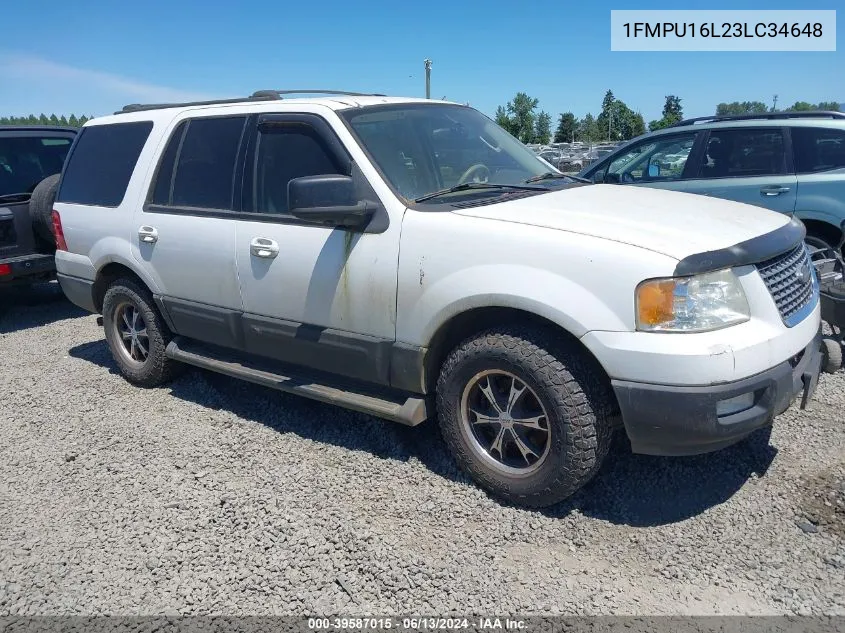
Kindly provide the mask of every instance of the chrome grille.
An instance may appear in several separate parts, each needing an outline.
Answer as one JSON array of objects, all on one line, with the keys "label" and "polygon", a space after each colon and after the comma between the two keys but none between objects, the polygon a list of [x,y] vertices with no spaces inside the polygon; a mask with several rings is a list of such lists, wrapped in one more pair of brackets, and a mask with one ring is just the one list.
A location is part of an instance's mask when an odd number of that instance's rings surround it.
[{"label": "chrome grille", "polygon": [[812,303],[816,295],[816,280],[806,246],[802,243],[791,250],[761,263],[757,264],[758,271],[770,292],[779,310],[785,324],[791,327],[801,320],[802,310]]}]

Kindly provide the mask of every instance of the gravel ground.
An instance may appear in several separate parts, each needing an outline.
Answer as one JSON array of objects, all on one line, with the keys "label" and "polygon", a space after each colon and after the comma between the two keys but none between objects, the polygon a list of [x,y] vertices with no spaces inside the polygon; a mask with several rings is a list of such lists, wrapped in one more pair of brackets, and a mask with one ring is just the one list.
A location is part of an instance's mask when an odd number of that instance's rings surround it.
[{"label": "gravel ground", "polygon": [[412,429],[194,370],[164,389],[140,390],[119,378],[95,319],[68,305],[53,284],[0,295],[0,614],[306,614],[533,614],[845,614],[845,374],[824,377],[810,411],[788,410],[770,432],[760,432],[744,443],[709,456],[672,459],[633,456],[620,437],[599,477],[575,497],[547,511],[528,511],[498,504],[456,471],[431,423]]}]

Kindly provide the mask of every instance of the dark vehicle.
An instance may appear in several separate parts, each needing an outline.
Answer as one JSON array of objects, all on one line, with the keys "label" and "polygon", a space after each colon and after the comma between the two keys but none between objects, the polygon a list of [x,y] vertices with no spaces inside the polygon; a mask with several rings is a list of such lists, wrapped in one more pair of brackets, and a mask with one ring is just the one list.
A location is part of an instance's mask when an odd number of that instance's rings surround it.
[{"label": "dark vehicle", "polygon": [[829,373],[834,373],[843,367],[843,348],[845,344],[845,261],[841,255],[842,249],[845,244],[845,220],[842,224],[843,237],[836,247],[829,249],[812,249],[812,257],[819,280],[821,313],[822,318],[830,327],[833,334],[823,337],[823,369]]},{"label": "dark vehicle", "polygon": [[55,274],[54,254],[56,246],[52,223],[52,206],[64,162],[77,132],[76,128],[50,126],[0,126],[0,288],[11,284],[29,283],[51,279]]}]

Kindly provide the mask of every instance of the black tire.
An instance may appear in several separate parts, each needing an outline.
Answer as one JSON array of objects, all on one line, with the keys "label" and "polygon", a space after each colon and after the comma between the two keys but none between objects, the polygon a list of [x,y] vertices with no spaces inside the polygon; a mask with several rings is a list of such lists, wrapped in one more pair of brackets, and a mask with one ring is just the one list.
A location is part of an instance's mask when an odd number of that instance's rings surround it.
[{"label": "black tire", "polygon": [[[615,408],[615,399],[591,360],[580,350],[541,329],[521,327],[502,327],[483,332],[465,341],[450,353],[442,367],[437,384],[437,408],[440,428],[446,444],[459,466],[481,486],[493,494],[512,503],[528,507],[546,507],[565,499],[590,481],[599,469],[609,449],[612,432],[610,418]],[[543,458],[535,462],[533,471],[519,475],[503,472],[492,450],[486,451],[473,435],[482,416],[475,416],[475,424],[465,421],[463,413],[473,381],[481,374],[489,370],[506,372],[518,382],[530,388],[530,393],[542,408],[548,430],[548,438]],[[507,431],[514,436],[510,441],[524,453],[514,440],[517,434],[513,426]],[[489,377],[485,388],[492,389]]]},{"label": "black tire", "polygon": [[[155,387],[165,383],[175,376],[181,367],[179,363],[165,356],[165,349],[173,337],[155,306],[150,292],[138,282],[129,278],[122,278],[113,282],[106,291],[103,303],[103,324],[108,345],[121,374],[131,383],[143,387]],[[132,355],[124,345],[121,333],[124,323],[123,316],[132,321],[129,315],[136,313],[138,318],[143,320],[143,326],[146,332],[147,354],[137,353],[137,360],[133,359]],[[139,336],[137,340],[142,343],[144,337]],[[129,313],[130,307],[135,311]]]},{"label": "black tire", "polygon": [[60,178],[60,174],[55,174],[41,180],[32,192],[29,204],[29,211],[34,233],[54,247],[55,241],[52,219],[52,213]]},{"label": "black tire", "polygon": [[827,373],[833,374],[839,371],[843,366],[843,350],[842,345],[836,338],[829,336],[824,336],[822,342],[822,370]]}]

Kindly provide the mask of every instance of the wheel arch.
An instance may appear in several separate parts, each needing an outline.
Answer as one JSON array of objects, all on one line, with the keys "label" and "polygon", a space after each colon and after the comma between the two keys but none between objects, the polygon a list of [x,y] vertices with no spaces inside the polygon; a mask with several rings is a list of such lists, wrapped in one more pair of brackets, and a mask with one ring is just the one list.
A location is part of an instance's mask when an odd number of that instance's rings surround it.
[{"label": "wheel arch", "polygon": [[152,293],[153,291],[153,286],[125,262],[119,261],[110,261],[100,266],[98,270],[92,289],[92,295],[95,307],[98,312],[102,313],[103,301],[108,287],[116,280],[123,277],[131,278],[141,284]]},{"label": "wheel arch", "polygon": [[507,306],[491,305],[471,308],[455,314],[440,324],[429,341],[423,364],[423,372],[424,388],[427,393],[433,392],[441,368],[449,353],[463,341],[474,335],[492,327],[518,325],[529,325],[554,334],[567,342],[593,364],[596,373],[611,392],[610,379],[602,364],[582,342],[571,331],[547,317],[525,309]]}]

